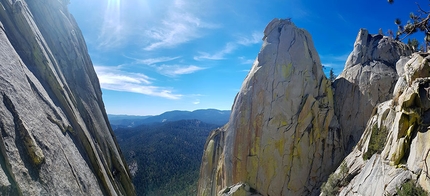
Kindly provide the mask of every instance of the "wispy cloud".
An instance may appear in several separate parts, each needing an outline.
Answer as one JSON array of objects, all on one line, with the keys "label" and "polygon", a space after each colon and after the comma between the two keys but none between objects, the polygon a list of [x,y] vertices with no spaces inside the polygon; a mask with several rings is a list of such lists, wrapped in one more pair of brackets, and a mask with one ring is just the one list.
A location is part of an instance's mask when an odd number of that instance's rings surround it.
[{"label": "wispy cloud", "polygon": [[136,58],[128,57],[127,58],[135,60],[133,63],[134,64],[154,65],[155,64],[165,62],[172,61],[180,58],[180,56],[175,56],[177,57],[160,57],[154,58],[140,59]]},{"label": "wispy cloud", "polygon": [[242,45],[247,46],[259,43],[262,41],[263,33],[253,32],[251,36],[252,37],[240,37],[237,42],[238,44]]},{"label": "wispy cloud", "polygon": [[104,18],[100,33],[98,37],[98,43],[99,41],[98,48],[101,49],[107,49],[120,46],[124,42],[126,38],[125,29],[124,25],[121,21],[120,6],[121,8],[120,2],[122,1],[108,0],[106,9],[104,14]]},{"label": "wispy cloud", "polygon": [[193,105],[194,103],[195,105],[200,104],[200,101],[201,100],[197,99],[193,102],[192,101]]},{"label": "wispy cloud", "polygon": [[195,56],[194,59],[199,61],[200,60],[206,59],[209,60],[220,60],[224,59],[224,56],[231,53],[237,48],[237,44],[233,43],[227,43],[222,50],[217,52],[213,54],[210,54],[205,52],[201,52],[200,51],[199,56]]},{"label": "wispy cloud", "polygon": [[337,11],[337,15],[340,20],[347,24],[349,23],[345,18],[345,17],[338,12]]},{"label": "wispy cloud", "polygon": [[349,55],[349,53],[344,53],[346,54],[336,55],[331,55],[333,54],[325,55],[320,55],[320,58],[324,61],[341,61],[345,62],[347,59]]},{"label": "wispy cloud", "polygon": [[178,65],[166,65],[162,64],[164,65],[158,66],[156,68],[158,73],[159,72],[161,74],[172,77],[177,77],[175,76],[189,74],[202,70],[206,69],[207,68],[191,65],[186,66]]},{"label": "wispy cloud", "polygon": [[206,69],[209,67],[204,67],[193,65],[168,64],[161,64],[181,58],[180,56],[175,56],[177,57],[159,57],[143,59],[128,57],[127,58],[134,60],[134,61],[126,65],[122,65],[119,67],[133,66],[140,65],[144,65],[162,75],[170,77],[176,77],[180,75],[184,75],[193,73],[202,70]]},{"label": "wispy cloud", "polygon": [[[128,44],[134,44],[142,46],[144,50],[150,51],[162,48],[171,48],[200,37],[205,34],[205,30],[217,28],[221,26],[210,22],[199,16],[199,13],[192,9],[195,3],[191,4],[186,1],[178,0],[171,0],[161,3],[150,3],[142,2],[132,6],[132,2],[128,2],[117,0],[107,0],[106,8],[104,11],[103,21],[100,27],[100,31],[97,39],[98,49],[102,50],[119,48]],[[141,14],[132,14],[140,11],[145,12]]]},{"label": "wispy cloud", "polygon": [[170,88],[161,87],[152,85],[154,79],[147,76],[143,74],[137,73],[132,73],[123,71],[117,66],[95,66],[96,71],[101,85],[101,88],[109,90],[129,92],[138,93],[153,96],[161,97],[169,99],[179,99],[184,95],[172,93],[174,91]]},{"label": "wispy cloud", "polygon": [[349,53],[345,53],[347,54],[335,55],[330,54],[328,55],[320,55],[322,65],[327,68],[332,68],[337,70],[341,70],[343,67],[349,55]]},{"label": "wispy cloud", "polygon": [[145,35],[151,39],[150,43],[143,49],[149,51],[161,48],[171,48],[194,39],[198,38],[202,35],[201,31],[204,29],[210,29],[219,28],[219,25],[213,24],[209,22],[202,21],[200,18],[185,10],[186,5],[187,4],[183,1],[176,0],[172,5],[167,11],[167,16],[161,21],[160,25],[145,31]]},{"label": "wispy cloud", "polygon": [[225,59],[225,56],[232,53],[242,45],[243,46],[248,46],[262,42],[261,41],[261,34],[254,32],[251,36],[247,37],[242,36],[238,38],[235,42],[228,42],[220,51],[213,53],[203,52],[199,52],[199,55],[195,56],[194,59],[198,61],[203,60],[220,60]]},{"label": "wispy cloud", "polygon": [[256,59],[248,59],[242,56],[237,58],[241,61],[241,64],[248,65],[253,64],[255,60]]},{"label": "wispy cloud", "polygon": [[339,64],[328,63],[324,63],[322,64],[323,68],[334,68],[339,66]]}]

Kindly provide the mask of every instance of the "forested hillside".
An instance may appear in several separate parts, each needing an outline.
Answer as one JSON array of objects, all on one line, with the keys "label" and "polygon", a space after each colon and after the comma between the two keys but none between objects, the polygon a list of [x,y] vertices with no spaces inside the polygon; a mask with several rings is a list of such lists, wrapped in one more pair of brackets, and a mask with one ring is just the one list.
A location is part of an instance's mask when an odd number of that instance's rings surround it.
[{"label": "forested hillside", "polygon": [[133,181],[138,195],[196,195],[196,190],[200,164],[205,141],[210,131],[218,127],[217,125],[208,124],[198,120],[179,120],[181,121],[170,122],[148,125],[143,125],[132,128],[120,128],[114,131],[122,151],[130,167],[131,172],[134,176]]}]

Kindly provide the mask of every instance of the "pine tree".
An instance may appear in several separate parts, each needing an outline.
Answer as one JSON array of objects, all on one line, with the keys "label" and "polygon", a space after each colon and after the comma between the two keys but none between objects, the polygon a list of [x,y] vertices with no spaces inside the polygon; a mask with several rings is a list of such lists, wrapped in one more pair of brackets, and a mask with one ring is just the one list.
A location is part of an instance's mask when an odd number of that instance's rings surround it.
[{"label": "pine tree", "polygon": [[329,74],[329,79],[331,82],[335,82],[334,81],[336,78],[337,77],[334,73],[333,68],[331,68]]},{"label": "pine tree", "polygon": [[419,45],[420,45],[419,41],[415,38],[411,39],[413,40],[409,39],[408,38],[407,45],[413,49],[413,51],[418,51],[419,49]]},{"label": "pine tree", "polygon": [[[416,13],[411,12],[408,18],[412,19],[405,24],[406,25],[402,25],[402,23],[400,19],[395,19],[395,23],[398,27],[398,30],[396,34],[396,39],[398,40],[402,40],[408,36],[414,33],[418,32],[422,32],[424,33],[424,37],[425,49],[427,49],[428,44],[430,41],[430,11],[424,11],[418,3],[417,5],[418,9]],[[390,4],[394,3],[394,0],[387,0]],[[400,36],[404,36],[401,39]]]}]

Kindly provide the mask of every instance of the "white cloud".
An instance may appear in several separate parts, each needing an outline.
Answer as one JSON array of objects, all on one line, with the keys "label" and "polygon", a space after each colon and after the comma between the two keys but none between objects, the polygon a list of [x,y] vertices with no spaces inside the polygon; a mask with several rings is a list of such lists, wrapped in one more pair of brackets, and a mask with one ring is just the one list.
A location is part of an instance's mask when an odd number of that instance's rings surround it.
[{"label": "white cloud", "polygon": [[196,105],[199,104],[200,104],[200,100],[198,99],[197,99],[192,103]]},{"label": "white cloud", "polygon": [[125,25],[121,22],[120,7],[120,1],[115,1],[109,0],[107,3],[107,7],[104,14],[104,19],[102,24],[101,31],[98,37],[98,43],[99,41],[98,48],[101,49],[106,49],[121,46],[128,36],[124,33],[127,32]]},{"label": "white cloud", "polygon": [[163,65],[156,67],[157,71],[161,74],[168,76],[174,77],[180,75],[189,74],[202,70],[206,69],[207,68],[191,65],[187,66],[175,65],[164,65],[163,63]]},{"label": "white cloud", "polygon": [[200,10],[195,8],[196,3],[192,3],[182,0],[171,0],[161,3],[147,2],[143,1],[138,3],[134,2],[129,2],[117,0],[107,0],[105,6],[104,15],[103,20],[98,28],[99,32],[97,40],[99,50],[112,49],[122,47],[128,45],[138,45],[148,51],[164,48],[171,48],[181,44],[203,36],[207,29],[219,28],[220,26],[206,21],[201,17]]},{"label": "white cloud", "polygon": [[129,92],[138,93],[153,96],[161,97],[171,99],[179,99],[183,96],[180,94],[175,94],[171,89],[152,85],[153,79],[143,74],[126,72],[119,69],[119,67],[111,66],[94,66],[101,85],[101,88],[109,90]]},{"label": "white cloud", "polygon": [[194,59],[199,61],[200,60],[205,60],[203,59],[210,60],[221,60],[225,58],[224,56],[231,53],[237,48],[237,44],[233,43],[227,43],[224,48],[220,51],[219,51],[214,54],[210,54],[205,52],[201,52],[198,54],[200,54],[199,56],[195,56]]},{"label": "white cloud", "polygon": [[239,37],[239,39],[234,42],[229,42],[225,45],[223,49],[219,51],[212,54],[205,52],[199,52],[199,55],[194,57],[194,60],[200,61],[201,60],[220,60],[225,59],[225,55],[233,53],[236,49],[238,49],[240,45],[244,46],[248,46],[262,42],[261,41],[261,33],[254,32],[250,37]]},{"label": "white cloud", "polygon": [[202,29],[211,29],[220,27],[214,24],[204,22],[198,17],[182,9],[185,3],[182,1],[176,1],[173,7],[169,10],[167,14],[167,18],[163,19],[160,25],[145,31],[145,35],[151,39],[150,44],[143,49],[149,51],[161,48],[171,48],[194,39],[201,37],[202,33],[201,32]]},{"label": "white cloud", "polygon": [[128,57],[126,57],[134,60],[136,61],[132,63],[134,64],[138,64],[153,65],[159,63],[171,61],[180,58],[180,56],[176,56],[178,57],[162,57],[152,58],[144,59],[140,59]]},{"label": "white cloud", "polygon": [[252,65],[255,61],[255,59],[246,59],[246,58],[242,56],[237,58],[241,61],[241,64],[248,65]]},{"label": "white cloud", "polygon": [[254,32],[253,32],[251,36],[252,37],[240,37],[237,42],[238,44],[242,45],[247,46],[259,43],[262,41],[263,34],[262,33]]},{"label": "white cloud", "polygon": [[343,67],[349,55],[349,53],[345,53],[347,54],[335,55],[330,54],[328,55],[320,55],[322,65],[327,69],[328,68],[332,68],[336,70],[341,70]]},{"label": "white cloud", "polygon": [[328,68],[333,68],[338,66],[338,64],[334,64],[330,63],[324,64],[323,62],[322,66]]},{"label": "white cloud", "polygon": [[325,55],[320,55],[320,57],[322,60],[323,61],[335,61],[340,62],[338,61],[344,62],[346,61],[349,55],[349,53],[344,53],[346,54],[336,55],[331,55],[333,54]]},{"label": "white cloud", "polygon": [[161,57],[142,59],[127,57],[127,58],[135,60],[129,64],[121,65],[117,67],[122,67],[140,65],[148,65],[146,66],[165,76],[171,77],[175,77],[181,75],[189,74],[202,70],[207,69],[207,67],[201,67],[193,65],[187,65],[171,64],[173,65],[163,64],[159,65],[160,63],[172,61],[180,58],[180,56],[176,56],[178,57]]}]

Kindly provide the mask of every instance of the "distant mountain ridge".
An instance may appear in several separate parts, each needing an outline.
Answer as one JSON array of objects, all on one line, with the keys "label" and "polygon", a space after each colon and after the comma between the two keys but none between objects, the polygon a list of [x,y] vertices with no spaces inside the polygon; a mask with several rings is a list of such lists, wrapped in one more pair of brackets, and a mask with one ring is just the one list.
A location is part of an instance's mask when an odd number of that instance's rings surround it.
[{"label": "distant mountain ridge", "polygon": [[158,123],[169,122],[181,120],[187,120],[194,119],[202,121],[208,123],[222,126],[228,122],[230,116],[231,110],[203,109],[199,110],[191,111],[181,111],[177,110],[171,111],[166,112],[159,115],[153,116],[114,115],[110,114],[108,116],[110,123],[114,129],[120,127],[134,127],[145,124]]}]

